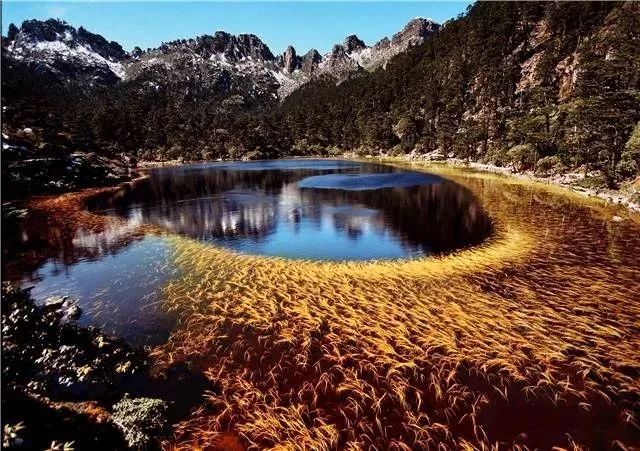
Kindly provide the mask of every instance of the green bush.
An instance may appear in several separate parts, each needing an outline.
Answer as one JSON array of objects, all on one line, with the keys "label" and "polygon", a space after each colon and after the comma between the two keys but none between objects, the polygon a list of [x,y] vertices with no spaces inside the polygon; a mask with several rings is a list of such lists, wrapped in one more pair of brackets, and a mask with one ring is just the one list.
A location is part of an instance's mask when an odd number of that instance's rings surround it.
[{"label": "green bush", "polygon": [[620,178],[624,179],[631,178],[635,176],[639,173],[640,169],[640,165],[633,159],[623,159],[616,165],[616,171]]},{"label": "green bush", "polygon": [[547,173],[554,170],[561,168],[562,164],[558,156],[549,156],[541,158],[537,161],[536,166],[536,172],[543,173]]},{"label": "green bush", "polygon": [[507,166],[510,162],[508,151],[507,147],[498,146],[500,147],[493,147],[488,150],[486,156],[482,157],[482,162],[495,165],[501,167]]},{"label": "green bush", "polygon": [[622,178],[631,178],[637,176],[640,170],[640,123],[635,128],[624,149],[621,155],[621,159],[616,166],[616,173]]},{"label": "green bush", "polygon": [[603,188],[607,186],[606,180],[604,176],[588,176],[575,182],[575,185],[578,186],[589,189],[596,189]]}]

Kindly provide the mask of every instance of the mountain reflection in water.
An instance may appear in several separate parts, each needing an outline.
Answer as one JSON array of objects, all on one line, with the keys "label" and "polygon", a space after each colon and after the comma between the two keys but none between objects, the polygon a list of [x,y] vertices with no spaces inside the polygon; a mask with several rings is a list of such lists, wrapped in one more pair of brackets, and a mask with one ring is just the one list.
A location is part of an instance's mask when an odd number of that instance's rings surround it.
[{"label": "mountain reflection in water", "polygon": [[104,214],[124,218],[126,224],[151,224],[169,232],[228,247],[241,252],[297,258],[332,260],[361,260],[410,257],[419,255],[444,253],[478,243],[490,233],[491,225],[478,202],[468,190],[454,183],[436,176],[397,170],[383,165],[359,164],[314,167],[313,161],[303,165],[261,170],[253,163],[245,170],[242,164],[167,169],[151,172],[150,177],[113,195],[94,201],[90,208]]}]

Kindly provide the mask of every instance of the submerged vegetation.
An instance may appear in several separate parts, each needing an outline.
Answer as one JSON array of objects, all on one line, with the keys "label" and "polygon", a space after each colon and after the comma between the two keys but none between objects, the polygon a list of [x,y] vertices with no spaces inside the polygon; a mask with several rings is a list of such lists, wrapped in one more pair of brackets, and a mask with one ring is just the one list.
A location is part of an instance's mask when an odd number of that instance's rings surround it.
[{"label": "submerged vegetation", "polygon": [[[167,343],[151,349],[151,376],[144,371],[143,388],[126,390],[138,399],[125,398],[122,385],[111,395],[94,403],[51,396],[45,408],[24,383],[9,393],[13,416],[4,438],[19,438],[33,429],[26,413],[35,411],[52,424],[60,424],[59,416],[76,418],[72,424],[106,427],[124,446],[144,446],[153,437],[164,433],[166,449],[467,449],[632,448],[640,443],[640,376],[637,292],[640,285],[640,220],[631,212],[554,187],[488,174],[413,163],[410,169],[427,170],[462,185],[475,196],[492,223],[493,235],[478,245],[446,255],[404,260],[352,262],[318,262],[246,255],[173,234],[163,235],[172,248],[171,264],[181,271],[163,287],[164,308],[174,312],[179,319]],[[81,208],[108,190],[99,189],[31,201],[29,211],[73,237],[73,225],[97,232],[110,227],[113,220]],[[142,225],[130,234],[161,233],[156,227]],[[6,361],[7,331],[3,334],[3,372]],[[47,438],[72,442],[73,433]],[[86,428],[87,433],[99,437],[103,429]],[[470,207],[469,215],[482,213]]]},{"label": "submerged vegetation", "polygon": [[[207,377],[220,382],[220,392],[207,394],[203,406],[175,428],[177,448],[221,446],[231,433],[250,449],[470,449],[508,447],[523,449],[629,447],[639,444],[640,379],[637,289],[640,263],[634,250],[640,249],[640,226],[634,216],[612,221],[612,211],[518,182],[486,176],[475,177],[450,171],[446,174],[478,195],[496,224],[496,235],[483,245],[448,256],[408,261],[320,263],[241,255],[184,238],[173,238],[176,264],[189,270],[166,287],[167,307],[181,311],[182,321],[166,346],[156,349],[154,356],[165,363],[188,360],[201,367]],[[588,234],[594,228],[603,235],[600,243]]]}]

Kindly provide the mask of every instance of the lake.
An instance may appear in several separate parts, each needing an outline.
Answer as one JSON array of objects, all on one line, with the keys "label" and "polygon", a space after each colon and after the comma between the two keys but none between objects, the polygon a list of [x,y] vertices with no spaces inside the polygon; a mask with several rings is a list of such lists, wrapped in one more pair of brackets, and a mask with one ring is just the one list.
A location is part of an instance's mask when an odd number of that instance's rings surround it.
[{"label": "lake", "polygon": [[270,161],[197,164],[149,170],[146,178],[90,198],[85,207],[92,213],[105,218],[105,226],[96,233],[80,223],[63,233],[49,227],[44,237],[42,227],[26,223],[4,235],[7,247],[16,249],[15,236],[19,237],[21,251],[6,274],[32,289],[32,296],[41,301],[52,295],[68,295],[79,300],[83,311],[81,323],[97,325],[136,344],[156,344],[165,341],[176,319],[162,308],[162,288],[167,282],[180,276],[181,272],[171,261],[170,236],[182,236],[238,253],[305,260],[338,261],[360,261],[422,258],[431,255],[443,255],[481,243],[492,234],[492,222],[473,193],[461,185],[441,176],[378,164],[339,160],[303,159]]}]

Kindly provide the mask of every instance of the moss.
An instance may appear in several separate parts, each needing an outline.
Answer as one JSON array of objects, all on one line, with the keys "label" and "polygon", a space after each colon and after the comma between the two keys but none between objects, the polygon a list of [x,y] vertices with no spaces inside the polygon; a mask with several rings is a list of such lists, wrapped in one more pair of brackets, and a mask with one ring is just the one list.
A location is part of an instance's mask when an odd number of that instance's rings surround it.
[{"label": "moss", "polygon": [[162,434],[167,424],[167,418],[166,418],[168,407],[166,403],[160,399],[148,398],[130,398],[127,394],[123,399],[113,406],[113,420],[123,431],[127,442],[131,448],[139,450],[152,448],[155,444],[155,437]]}]

